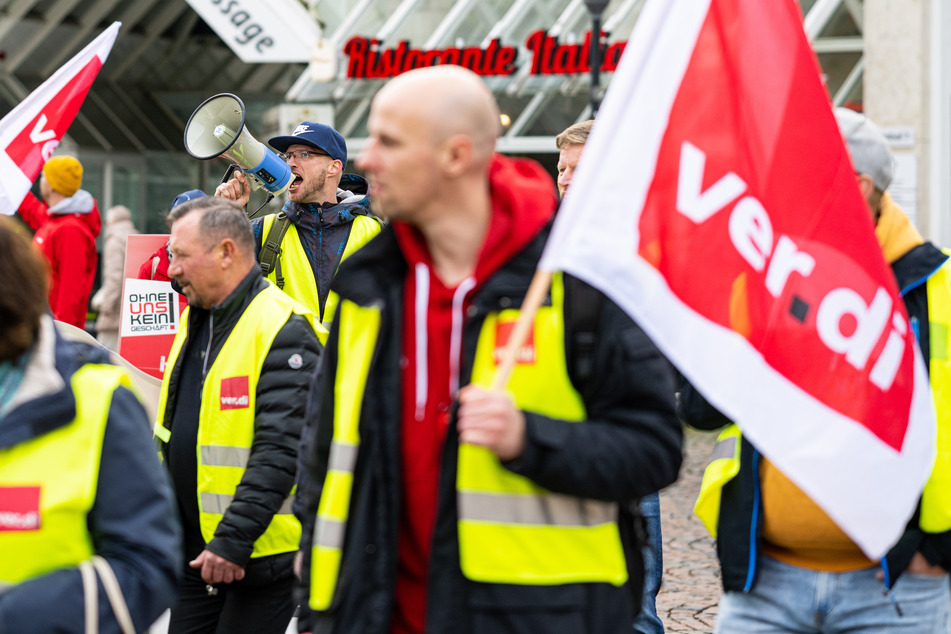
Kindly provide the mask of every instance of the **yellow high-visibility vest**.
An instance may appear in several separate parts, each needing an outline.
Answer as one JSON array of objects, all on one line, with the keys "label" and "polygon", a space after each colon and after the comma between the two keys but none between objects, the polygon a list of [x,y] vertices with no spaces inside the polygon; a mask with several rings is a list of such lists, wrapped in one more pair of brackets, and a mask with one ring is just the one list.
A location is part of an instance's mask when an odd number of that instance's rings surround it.
[{"label": "yellow high-visibility vest", "polygon": [[949,329],[951,325],[951,258],[927,281],[927,293],[929,312],[929,343],[930,353],[929,372],[937,419],[937,454],[932,473],[922,492],[921,509],[919,524],[924,532],[939,533],[951,530],[951,348],[949,344]]},{"label": "yellow high-visibility vest", "polygon": [[741,444],[742,437],[739,427],[735,424],[730,424],[719,435],[710,460],[704,472],[698,497],[694,509],[695,514],[699,517],[711,536],[717,537],[721,496],[723,487],[739,473]]},{"label": "yellow high-visibility vest", "polygon": [[[531,481],[504,468],[493,451],[462,443],[459,448],[457,480],[458,526],[461,570],[467,578],[479,582],[542,585],[584,582],[602,582],[620,586],[629,578],[617,522],[619,504],[553,493]],[[555,275],[551,286],[552,306],[538,308],[529,345],[523,346],[507,387],[519,409],[582,424],[587,417],[583,402],[570,380],[566,362],[562,275]],[[497,339],[498,332],[511,328],[520,313],[513,308],[489,315],[482,325],[473,366],[472,383],[489,387],[497,366],[496,351],[503,346]]]},{"label": "yellow high-visibility vest", "polygon": [[[484,582],[535,585],[549,585],[578,582],[603,582],[619,586],[627,581],[628,573],[617,522],[618,504],[552,493],[532,482],[505,469],[493,452],[469,445],[459,445],[457,482],[458,524],[461,570],[468,579]],[[359,423],[369,369],[380,327],[379,307],[362,307],[346,300],[340,304],[339,348],[348,352],[340,356],[335,377],[333,436],[327,473],[317,515],[312,556],[310,606],[317,611],[330,609],[337,583],[350,508],[354,471],[359,449]],[[509,385],[518,408],[584,424],[586,414],[581,398],[569,380],[565,358],[562,277],[556,274],[552,287],[552,306],[541,308],[536,316],[531,348],[514,370]],[[518,318],[518,310],[506,310],[488,315],[480,332],[473,369],[472,383],[488,385],[494,372],[497,333],[508,328]]]},{"label": "yellow high-visibility vest", "polygon": [[[197,490],[200,528],[205,542],[210,542],[223,515],[232,502],[235,491],[245,472],[254,439],[254,425],[257,387],[263,362],[276,336],[292,314],[304,315],[317,333],[313,313],[270,284],[254,297],[234,327],[208,371],[203,384],[199,422],[197,456]],[[272,519],[264,533],[254,542],[252,558],[293,551],[298,548],[301,526],[291,510],[293,491]],[[170,376],[175,367],[187,336],[187,308],[181,320],[182,326],[173,343],[166,366],[159,403],[155,434],[161,442],[168,443],[171,436],[166,409]]]},{"label": "yellow high-visibility vest", "polygon": [[128,375],[123,369],[108,365],[86,364],[75,372],[69,382],[76,401],[76,418],[71,422],[50,432],[0,451],[0,494],[8,506],[0,505],[4,530],[0,530],[0,592],[14,585],[65,568],[74,567],[95,555],[87,523],[96,495],[103,439],[113,392],[120,386],[135,390]]},{"label": "yellow high-visibility vest", "polygon": [[353,484],[354,474],[360,442],[359,427],[367,379],[380,328],[381,316],[379,307],[361,307],[348,299],[339,304],[338,349],[346,353],[339,355],[334,382],[333,434],[330,449],[327,473],[318,507],[312,550],[309,605],[316,610],[328,610],[333,599],[339,575]]},{"label": "yellow high-visibility vest", "polygon": [[[312,266],[302,245],[296,226],[290,223],[281,245],[281,252],[278,256],[284,282],[283,291],[305,306],[318,316],[323,326],[328,330],[333,319],[338,301],[337,293],[329,292],[324,306],[320,307],[317,286]],[[376,219],[369,216],[355,216],[340,261],[342,262],[381,231],[381,223]],[[264,217],[262,236],[268,236],[277,214]],[[267,278],[273,283],[277,283],[277,272],[276,267],[268,273]]]}]

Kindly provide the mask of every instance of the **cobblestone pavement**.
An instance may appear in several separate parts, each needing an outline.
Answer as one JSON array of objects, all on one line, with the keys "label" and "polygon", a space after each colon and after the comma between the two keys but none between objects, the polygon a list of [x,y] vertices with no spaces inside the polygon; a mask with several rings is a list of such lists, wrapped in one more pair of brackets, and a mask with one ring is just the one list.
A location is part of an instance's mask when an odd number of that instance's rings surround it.
[{"label": "cobblestone pavement", "polygon": [[717,436],[717,432],[703,432],[687,429],[685,433],[685,459],[678,482],[660,493],[661,516],[664,546],[664,576],[662,588],[657,597],[657,610],[668,634],[682,634],[713,631],[721,589],[720,576],[713,540],[693,512],[693,505],[698,494],[703,471]]}]

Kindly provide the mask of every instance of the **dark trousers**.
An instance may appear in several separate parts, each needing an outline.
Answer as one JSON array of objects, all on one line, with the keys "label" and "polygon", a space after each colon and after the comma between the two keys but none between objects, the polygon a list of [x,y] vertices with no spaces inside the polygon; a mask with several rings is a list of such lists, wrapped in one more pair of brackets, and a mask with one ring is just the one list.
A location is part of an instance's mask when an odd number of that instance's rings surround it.
[{"label": "dark trousers", "polygon": [[171,613],[167,634],[284,634],[294,613],[295,605],[292,598],[294,579],[291,563],[293,552],[280,555],[253,559],[245,569],[246,575],[241,581],[216,586],[217,593],[210,594],[207,585],[201,578],[199,570],[187,568],[179,583],[179,598]]}]

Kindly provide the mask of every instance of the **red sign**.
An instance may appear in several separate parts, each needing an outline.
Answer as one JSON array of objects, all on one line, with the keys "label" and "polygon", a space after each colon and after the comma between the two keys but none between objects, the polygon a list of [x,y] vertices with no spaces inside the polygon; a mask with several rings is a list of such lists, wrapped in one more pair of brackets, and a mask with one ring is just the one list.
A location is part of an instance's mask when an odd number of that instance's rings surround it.
[{"label": "red sign", "polygon": [[220,404],[221,410],[245,409],[249,407],[250,403],[249,379],[247,375],[222,379],[221,383]]},{"label": "red sign", "polygon": [[[531,75],[552,75],[585,73],[590,72],[591,32],[586,33],[583,43],[561,44],[557,37],[551,36],[544,30],[534,32],[528,38],[525,45],[532,54]],[[609,46],[602,43],[600,47],[601,71],[612,72],[616,69],[627,42],[617,42]]]},{"label": "red sign", "polygon": [[23,487],[0,487],[0,532],[6,532],[35,531],[40,529],[40,496],[41,488],[37,486],[25,486]]},{"label": "red sign", "polygon": [[[343,51],[349,58],[346,76],[351,79],[374,79],[389,78],[416,68],[447,64],[459,65],[483,76],[507,76],[515,73],[518,48],[502,45],[496,38],[485,47],[449,47],[442,49],[412,49],[407,41],[402,41],[394,48],[381,48],[381,40],[358,36],[352,38],[344,46]],[[531,74],[542,75],[576,74],[590,72],[591,31],[587,33],[582,43],[561,44],[557,36],[552,36],[540,29],[529,36],[524,46],[532,53]],[[601,43],[602,70],[608,72],[615,71],[626,43],[620,42],[609,45]]]},{"label": "red sign", "polygon": [[127,244],[121,319],[119,354],[142,371],[160,379],[163,375],[166,361],[179,324],[179,318],[185,306],[184,297],[174,292],[168,282],[137,279],[139,268],[169,239],[167,234],[148,234],[144,235],[130,235]]}]

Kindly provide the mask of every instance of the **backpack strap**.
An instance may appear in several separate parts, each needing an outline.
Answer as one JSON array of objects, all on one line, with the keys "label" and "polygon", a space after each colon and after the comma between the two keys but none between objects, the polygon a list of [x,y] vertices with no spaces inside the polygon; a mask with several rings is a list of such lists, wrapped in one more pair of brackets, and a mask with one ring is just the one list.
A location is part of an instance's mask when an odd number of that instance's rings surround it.
[{"label": "backpack strap", "polygon": [[290,224],[290,220],[284,212],[279,212],[263,240],[261,249],[258,258],[260,268],[266,278],[272,269],[276,271],[276,282],[279,288],[283,289],[284,283],[279,257],[282,251],[281,245]]},{"label": "backpack strap", "polygon": [[566,341],[569,372],[579,389],[583,393],[593,374],[596,344],[604,298],[603,294],[595,288],[568,274],[564,274],[565,304],[565,319],[571,334],[571,341]]}]

